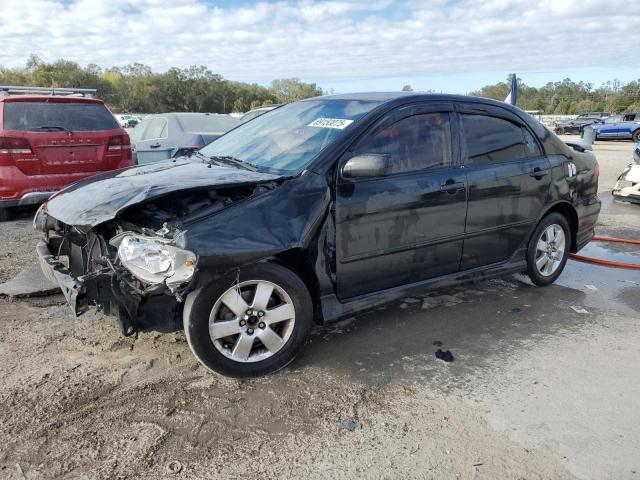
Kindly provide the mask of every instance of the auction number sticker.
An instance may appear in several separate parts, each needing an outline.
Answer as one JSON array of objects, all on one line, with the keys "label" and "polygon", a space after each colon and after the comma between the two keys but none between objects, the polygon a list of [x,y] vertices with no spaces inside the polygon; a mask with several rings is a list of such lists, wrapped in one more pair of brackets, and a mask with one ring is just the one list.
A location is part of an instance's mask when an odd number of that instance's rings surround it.
[{"label": "auction number sticker", "polygon": [[306,126],[313,127],[328,128],[339,129],[343,129],[350,125],[354,121],[349,119],[329,118],[318,118],[311,123]]}]

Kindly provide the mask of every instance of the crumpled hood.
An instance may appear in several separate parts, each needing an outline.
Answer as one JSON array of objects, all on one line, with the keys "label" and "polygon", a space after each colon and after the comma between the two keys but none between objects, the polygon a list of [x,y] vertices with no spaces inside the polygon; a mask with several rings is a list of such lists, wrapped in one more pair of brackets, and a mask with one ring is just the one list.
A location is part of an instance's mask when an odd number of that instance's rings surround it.
[{"label": "crumpled hood", "polygon": [[233,167],[212,165],[184,159],[176,161],[165,161],[106,173],[75,183],[52,196],[43,206],[44,211],[61,222],[79,227],[92,227],[113,219],[130,206],[178,191],[262,183],[282,178],[281,176],[266,173],[254,172]]}]

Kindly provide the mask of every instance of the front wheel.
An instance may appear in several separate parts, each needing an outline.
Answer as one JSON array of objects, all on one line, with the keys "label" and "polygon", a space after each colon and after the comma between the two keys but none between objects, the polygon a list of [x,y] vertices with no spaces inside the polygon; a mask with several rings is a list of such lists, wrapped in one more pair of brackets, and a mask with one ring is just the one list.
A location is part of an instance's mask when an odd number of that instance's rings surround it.
[{"label": "front wheel", "polygon": [[539,286],[545,286],[554,282],[562,272],[567,262],[571,240],[571,231],[565,217],[559,213],[554,212],[544,217],[533,232],[527,251],[527,273],[533,283]]},{"label": "front wheel", "polygon": [[0,207],[0,220],[1,222],[8,221],[10,218],[10,212],[8,208],[4,208]]},{"label": "front wheel", "polygon": [[217,373],[236,378],[261,376],[280,370],[293,360],[304,343],[313,323],[313,312],[311,299],[308,290],[300,278],[289,269],[274,263],[262,263],[242,268],[237,278],[235,274],[216,281],[191,295],[185,308],[184,328],[189,346],[196,357],[204,366]]},{"label": "front wheel", "polygon": [[634,142],[639,142],[640,140],[640,129],[639,129],[632,133],[632,138]]}]

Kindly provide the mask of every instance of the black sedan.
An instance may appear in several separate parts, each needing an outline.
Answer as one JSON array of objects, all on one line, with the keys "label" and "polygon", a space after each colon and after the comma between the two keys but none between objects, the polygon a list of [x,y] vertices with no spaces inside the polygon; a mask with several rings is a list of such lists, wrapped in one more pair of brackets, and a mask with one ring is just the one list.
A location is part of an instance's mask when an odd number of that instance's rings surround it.
[{"label": "black sedan", "polygon": [[601,204],[597,196],[598,168],[594,154],[577,145],[572,149],[525,112],[495,100],[458,96],[391,93],[340,95],[309,99],[280,107],[234,129],[191,156],[102,175],[77,183],[55,195],[38,211],[33,225],[47,234],[37,247],[44,273],[60,285],[76,315],[96,306],[116,317],[126,336],[143,329],[184,329],[193,354],[209,369],[234,377],[262,375],[285,367],[302,347],[314,322],[323,324],[427,290],[524,271],[537,286],[550,285],[561,274],[570,252],[576,252],[591,240]]},{"label": "black sedan", "polygon": [[610,114],[603,112],[597,112],[595,113],[591,113],[578,115],[575,119],[568,121],[557,123],[554,128],[555,133],[559,135],[568,134],[581,134],[586,126],[602,123]]}]

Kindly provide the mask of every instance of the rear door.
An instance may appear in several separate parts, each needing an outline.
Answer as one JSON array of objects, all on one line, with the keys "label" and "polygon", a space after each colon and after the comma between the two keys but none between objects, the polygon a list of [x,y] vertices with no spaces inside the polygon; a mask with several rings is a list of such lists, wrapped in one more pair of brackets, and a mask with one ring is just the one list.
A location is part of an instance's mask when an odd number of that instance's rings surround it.
[{"label": "rear door", "polygon": [[459,267],[466,214],[466,189],[464,172],[457,163],[459,157],[455,131],[451,124],[452,104],[433,105],[429,104],[401,108],[389,114],[371,129],[341,160],[341,166],[351,157],[361,154],[389,154],[393,166],[391,175],[371,178],[338,179],[335,208],[338,298],[347,298],[419,281],[457,271]]},{"label": "rear door", "polygon": [[169,129],[169,122],[167,117],[153,117],[150,120],[140,139],[136,143],[137,164],[143,164],[150,163],[171,158],[175,147],[171,143],[168,137]]},{"label": "rear door", "polygon": [[550,164],[534,134],[513,114],[507,110],[497,107],[472,104],[459,104],[459,115],[462,128],[464,165],[468,184],[468,202],[464,245],[461,266],[463,270],[505,261],[510,258],[525,238],[546,203],[550,181]]},{"label": "rear door", "polygon": [[3,107],[3,132],[6,136],[26,138],[33,154],[25,155],[16,161],[16,166],[27,175],[61,174],[108,171],[119,167],[123,158],[123,149],[109,149],[110,142],[115,136],[119,145],[123,140],[123,132],[116,120],[103,103],[76,99],[49,97],[45,99],[5,99]]}]

